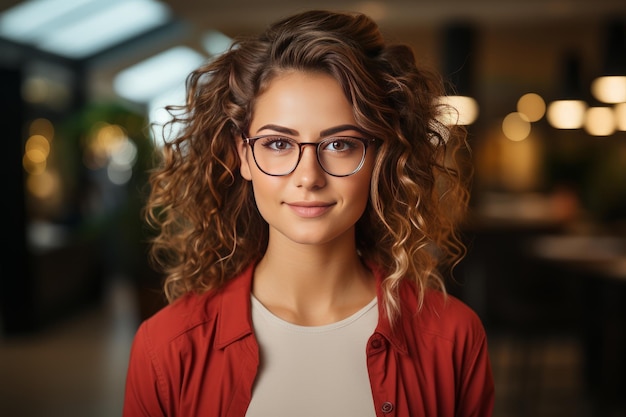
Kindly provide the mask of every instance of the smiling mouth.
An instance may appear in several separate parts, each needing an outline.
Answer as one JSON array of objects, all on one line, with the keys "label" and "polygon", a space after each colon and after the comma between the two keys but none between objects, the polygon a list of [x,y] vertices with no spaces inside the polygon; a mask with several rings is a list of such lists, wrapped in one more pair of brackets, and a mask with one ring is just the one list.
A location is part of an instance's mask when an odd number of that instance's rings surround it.
[{"label": "smiling mouth", "polygon": [[301,217],[309,218],[313,218],[318,217],[324,214],[329,211],[334,204],[320,203],[286,203],[289,208],[296,214]]}]

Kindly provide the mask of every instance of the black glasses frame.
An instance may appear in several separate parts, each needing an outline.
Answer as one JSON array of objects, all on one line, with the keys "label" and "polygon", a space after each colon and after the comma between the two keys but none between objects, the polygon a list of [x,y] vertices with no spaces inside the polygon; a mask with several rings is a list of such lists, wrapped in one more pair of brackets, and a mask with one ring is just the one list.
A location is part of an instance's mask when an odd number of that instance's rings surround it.
[{"label": "black glasses frame", "polygon": [[[258,164],[254,150],[254,145],[257,140],[269,137],[282,137],[281,135],[271,134],[252,137],[246,137],[243,132],[241,136],[245,144],[250,146],[255,163],[261,172],[269,176],[279,177],[288,175],[294,172],[300,163],[303,153],[303,146],[314,146],[316,149],[316,157],[319,165],[325,173],[334,177],[346,177],[356,174],[362,167],[365,161],[369,145],[375,143],[377,139],[367,139],[355,136],[346,135],[329,137],[318,142],[301,142],[293,141],[298,144],[299,150],[297,162],[291,170],[283,174],[273,174],[266,171]],[[358,140],[364,144],[364,151],[360,162],[357,167],[351,173],[338,175],[330,172],[323,165],[320,158],[320,151],[324,145],[338,138],[348,138]],[[294,140],[285,136],[283,136],[287,139]]]}]

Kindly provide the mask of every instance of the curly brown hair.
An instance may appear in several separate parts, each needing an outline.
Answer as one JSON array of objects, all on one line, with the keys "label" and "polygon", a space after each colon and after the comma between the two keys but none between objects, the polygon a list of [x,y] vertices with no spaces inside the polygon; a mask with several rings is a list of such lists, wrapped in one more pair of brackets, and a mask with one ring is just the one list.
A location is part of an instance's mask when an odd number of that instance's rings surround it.
[{"label": "curly brown hair", "polygon": [[250,123],[255,101],[278,73],[288,70],[328,73],[337,80],[353,107],[355,120],[361,129],[379,141],[368,204],[356,227],[357,247],[362,257],[379,266],[387,274],[382,283],[383,302],[388,318],[393,322],[400,313],[398,298],[399,283],[404,280],[412,281],[418,290],[420,306],[427,288],[445,289],[442,271],[451,269],[466,253],[456,227],[467,209],[469,174],[463,159],[467,156],[466,132],[462,128],[445,126],[440,122],[444,109],[437,99],[445,94],[442,79],[435,71],[418,67],[411,48],[402,44],[387,44],[375,22],[363,14],[312,10],[283,19],[270,26],[259,36],[236,39],[229,50],[192,72],[187,79],[187,100],[184,106],[168,107],[179,130],[177,136],[164,144],[159,165],[151,174],[150,191],[145,214],[147,222],[157,231],[151,242],[151,261],[165,273],[164,291],[170,302],[189,292],[202,292],[218,288],[263,256],[268,240],[268,226],[257,210],[250,183],[241,178],[236,143]]}]

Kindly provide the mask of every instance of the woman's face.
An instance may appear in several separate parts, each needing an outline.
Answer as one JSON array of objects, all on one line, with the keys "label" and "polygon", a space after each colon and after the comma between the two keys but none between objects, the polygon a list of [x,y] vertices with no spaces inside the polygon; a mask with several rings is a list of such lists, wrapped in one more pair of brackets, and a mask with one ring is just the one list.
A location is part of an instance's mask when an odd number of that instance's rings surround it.
[{"label": "woman's face", "polygon": [[[284,176],[271,176],[260,171],[253,158],[250,146],[239,143],[238,147],[241,160],[241,173],[244,178],[251,181],[258,209],[269,225],[270,242],[286,241],[310,245],[320,245],[345,241],[354,243],[354,226],[364,211],[368,200],[374,157],[374,147],[368,146],[364,163],[361,169],[353,175],[342,177],[335,177],[326,173],[318,163],[315,146],[303,146],[301,160],[293,172]],[[341,136],[366,137],[357,127],[350,104],[346,98],[338,82],[327,74],[294,71],[280,75],[272,81],[266,91],[258,97],[253,112],[250,128],[245,134],[249,137],[273,134],[293,139],[298,142],[318,142],[329,137]],[[263,144],[256,142],[256,150]]]}]

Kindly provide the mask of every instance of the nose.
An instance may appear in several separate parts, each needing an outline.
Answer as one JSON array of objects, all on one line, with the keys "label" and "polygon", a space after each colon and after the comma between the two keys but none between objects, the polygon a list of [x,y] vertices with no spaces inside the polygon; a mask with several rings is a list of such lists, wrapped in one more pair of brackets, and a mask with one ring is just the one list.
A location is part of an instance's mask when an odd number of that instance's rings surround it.
[{"label": "nose", "polygon": [[314,189],[323,187],[326,182],[326,174],[320,165],[317,157],[315,144],[305,144],[302,147],[300,160],[295,170],[292,174],[292,177],[298,187],[302,187]]}]

